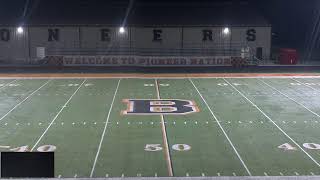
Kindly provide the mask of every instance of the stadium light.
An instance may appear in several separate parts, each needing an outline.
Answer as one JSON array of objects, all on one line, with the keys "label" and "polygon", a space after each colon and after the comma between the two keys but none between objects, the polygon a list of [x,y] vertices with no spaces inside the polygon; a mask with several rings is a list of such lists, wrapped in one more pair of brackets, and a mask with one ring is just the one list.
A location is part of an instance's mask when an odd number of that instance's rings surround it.
[{"label": "stadium light", "polygon": [[230,29],[227,27],[225,27],[223,31],[224,34],[227,35],[230,33]]},{"label": "stadium light", "polygon": [[121,34],[125,33],[125,28],[124,27],[120,27],[119,32]]},{"label": "stadium light", "polygon": [[21,26],[17,28],[17,32],[18,34],[22,34],[24,31],[23,26],[22,28]]}]

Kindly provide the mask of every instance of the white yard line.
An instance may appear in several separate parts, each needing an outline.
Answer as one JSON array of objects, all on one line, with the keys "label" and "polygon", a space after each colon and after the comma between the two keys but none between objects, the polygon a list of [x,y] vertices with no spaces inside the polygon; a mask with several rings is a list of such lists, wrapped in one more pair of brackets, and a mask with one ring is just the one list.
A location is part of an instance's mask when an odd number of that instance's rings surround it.
[{"label": "white yard line", "polygon": [[67,101],[62,107],[60,110],[53,119],[49,125],[46,129],[42,134],[35,144],[34,145],[31,150],[32,152],[35,149],[38,144],[42,139],[52,125],[59,116],[63,110],[64,110],[66,106],[71,100],[74,96],[79,90],[85,82],[86,80],[85,78],[81,84],[70,97]]},{"label": "white yard line", "polygon": [[118,81],[118,83],[116,89],[114,93],[114,95],[109,109],[106,120],[105,125],[101,138],[98,148],[95,158],[92,169],[90,175],[90,177],[93,177],[93,175],[96,165],[100,152],[104,138],[106,133],[107,127],[109,123],[109,120],[110,116],[113,106],[115,100],[119,87],[121,80],[120,78]]},{"label": "white yard line", "polygon": [[6,87],[10,84],[15,82],[19,79],[16,79],[6,84],[0,88],[0,90]]},{"label": "white yard line", "polygon": [[238,152],[231,140],[220,123],[220,122],[216,116],[213,112],[211,108],[196,86],[195,86],[194,82],[190,79],[189,80],[192,84],[195,89],[198,93],[201,98],[206,105],[208,109],[218,125],[231,146],[233,150],[237,156],[241,163],[245,169],[247,171],[248,175],[252,176],[252,175],[247,166]]},{"label": "white yard line", "polygon": [[4,115],[0,118],[0,122],[1,121],[9,114],[24,102],[30,98],[32,96],[38,91],[45,86],[52,80],[50,79],[47,81],[41,86],[30,94],[24,99],[20,102],[17,104],[10,110]]},{"label": "white yard line", "polygon": [[319,118],[320,118],[320,115],[310,109],[304,105],[298,102],[292,98],[287,95],[283,93],[279,90],[269,84],[264,81],[260,79],[257,79],[269,87],[273,89],[282,95],[291,100],[297,104],[301,106],[313,114]]},{"label": "white yard line", "polygon": [[[164,145],[166,160],[167,164],[168,174],[169,176],[173,176],[173,171],[171,157],[169,148],[167,135],[165,122],[164,121],[164,115],[162,114],[160,115],[161,119],[161,123],[162,137]],[[157,98],[160,100],[161,98],[158,84],[158,80],[156,79],[155,78],[156,90],[157,94]]]},{"label": "white yard line", "polygon": [[262,114],[275,126],[289,139],[302,151],[319,167],[320,167],[320,164],[307,152],[293,139],[281,128],[263,111],[254,103],[249,99],[241,92],[234,86],[225,79],[222,79],[227,83],[234,89],[244,98],[251,104]]}]

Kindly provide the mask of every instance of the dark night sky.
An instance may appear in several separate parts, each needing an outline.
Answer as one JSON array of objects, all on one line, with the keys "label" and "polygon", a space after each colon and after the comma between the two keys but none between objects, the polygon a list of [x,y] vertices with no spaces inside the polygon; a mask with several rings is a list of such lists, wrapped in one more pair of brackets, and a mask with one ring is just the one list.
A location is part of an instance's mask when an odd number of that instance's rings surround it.
[{"label": "dark night sky", "polygon": [[304,45],[306,37],[310,31],[313,21],[314,15],[315,17],[316,0],[265,0],[267,1],[257,3],[258,0],[255,1],[255,6],[260,9],[260,11],[269,21],[272,25],[273,29],[273,32],[277,34],[274,43],[286,46],[298,47],[302,47]]},{"label": "dark night sky", "polygon": [[[310,31],[312,20],[315,10],[315,4],[317,0],[247,0],[251,4],[253,8],[257,9],[268,21],[272,25],[275,35],[273,41],[274,44],[283,46],[296,47],[302,47],[305,41],[306,36]],[[39,11],[47,4],[50,8],[42,11],[49,11],[56,12],[56,15],[59,16],[59,11],[68,11],[72,13],[78,8],[82,9],[84,11],[88,10],[93,13],[83,12],[90,20],[90,14],[94,14],[94,11],[103,11],[104,7],[112,6],[124,9],[128,5],[130,0],[28,0],[30,1],[25,19],[31,16],[32,18],[34,12]],[[0,0],[0,24],[5,24],[3,20],[4,17],[9,16],[22,17],[24,7],[26,0]],[[218,1],[228,1],[226,0],[135,0],[135,3],[159,4],[157,3],[162,2],[177,4],[183,4],[192,2],[195,3],[200,3]],[[230,1],[241,1],[239,0],[227,0]],[[59,6],[53,4],[61,4]],[[162,10],[165,14],[165,9]]]}]

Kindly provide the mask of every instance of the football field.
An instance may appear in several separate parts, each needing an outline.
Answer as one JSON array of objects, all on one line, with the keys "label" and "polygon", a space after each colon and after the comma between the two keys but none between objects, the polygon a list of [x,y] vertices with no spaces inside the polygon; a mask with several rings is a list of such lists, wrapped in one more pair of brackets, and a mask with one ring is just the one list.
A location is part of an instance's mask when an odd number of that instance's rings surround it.
[{"label": "football field", "polygon": [[32,151],[46,152],[55,151],[55,177],[157,177],[176,176],[180,177],[209,176],[307,176],[320,175],[320,77],[285,77],[199,78],[122,78],[0,78],[0,151],[15,151],[19,152]]}]

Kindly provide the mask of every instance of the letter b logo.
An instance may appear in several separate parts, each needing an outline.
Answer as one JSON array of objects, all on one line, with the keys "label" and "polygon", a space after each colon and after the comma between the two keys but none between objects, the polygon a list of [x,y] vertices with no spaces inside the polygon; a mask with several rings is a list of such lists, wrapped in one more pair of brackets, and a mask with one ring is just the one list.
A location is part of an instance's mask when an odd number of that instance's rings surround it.
[{"label": "letter b logo", "polygon": [[196,105],[193,101],[183,100],[167,99],[169,100],[154,100],[152,99],[148,100],[130,99],[128,100],[124,100],[128,107],[126,111],[123,111],[123,114],[131,115],[157,115],[161,114],[170,115],[183,115],[192,113],[197,112],[199,111],[197,106]]}]

